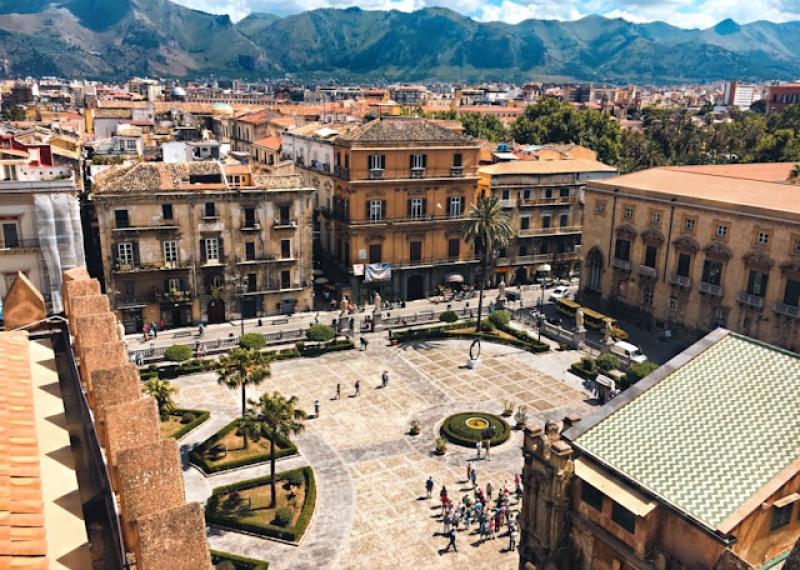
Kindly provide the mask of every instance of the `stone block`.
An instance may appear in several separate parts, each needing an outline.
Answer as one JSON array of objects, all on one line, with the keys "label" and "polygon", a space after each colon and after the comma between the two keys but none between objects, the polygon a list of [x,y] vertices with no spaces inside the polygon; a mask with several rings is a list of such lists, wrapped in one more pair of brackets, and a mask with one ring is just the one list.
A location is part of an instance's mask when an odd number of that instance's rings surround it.
[{"label": "stone block", "polygon": [[65,313],[68,317],[71,311],[69,301],[73,297],[97,295],[101,294],[101,289],[99,281],[95,279],[89,279],[87,280],[78,280],[64,281],[62,285],[62,297]]},{"label": "stone block", "polygon": [[135,521],[141,518],[164,510],[182,506],[185,502],[183,479],[177,442],[171,439],[163,439],[157,442],[119,452],[117,456],[117,471],[119,479],[119,491],[122,520],[122,528],[127,550],[134,553],[138,540],[136,534]]},{"label": "stone block", "polygon": [[121,403],[138,400],[143,398],[137,366],[131,363],[126,363],[119,366],[109,368],[95,369],[90,372],[90,383],[92,387],[93,409],[98,436],[102,444],[107,448],[107,442],[105,430],[105,416],[107,408]]},{"label": "stone block", "polygon": [[75,337],[75,349],[79,357],[82,356],[86,348],[107,343],[111,340],[118,340],[117,336],[116,317],[111,313],[104,313],[106,314],[81,316],[75,318],[75,329],[72,331]]},{"label": "stone block", "polygon": [[43,320],[47,316],[46,304],[43,296],[33,283],[22,273],[18,272],[14,283],[3,301],[3,314],[5,331],[11,330]]},{"label": "stone block", "polygon": [[62,277],[62,282],[65,283],[69,281],[80,281],[87,280],[91,279],[91,278],[85,266],[80,266],[64,271]]},{"label": "stone block", "polygon": [[83,296],[72,297],[70,301],[70,312],[68,316],[70,329],[74,331],[76,324],[76,317],[110,313],[111,309],[107,295],[89,295]]},{"label": "stone block", "polygon": [[106,452],[111,474],[113,488],[118,491],[119,485],[116,467],[118,454],[125,450],[160,441],[160,425],[156,402],[150,396],[141,399],[127,402],[107,407],[105,413],[105,428],[107,443]]},{"label": "stone block", "polygon": [[127,352],[123,343],[118,341],[108,342],[84,348],[80,351],[80,370],[81,378],[84,383],[88,397],[90,406],[94,409],[95,405],[94,399],[93,388],[91,381],[93,371],[103,369],[114,368],[129,363]]},{"label": "stone block", "polygon": [[206,540],[204,515],[201,506],[197,503],[191,503],[142,517],[135,522],[139,539],[136,551],[137,570],[162,570],[168,568],[172,570],[209,570],[211,566],[210,553]]}]

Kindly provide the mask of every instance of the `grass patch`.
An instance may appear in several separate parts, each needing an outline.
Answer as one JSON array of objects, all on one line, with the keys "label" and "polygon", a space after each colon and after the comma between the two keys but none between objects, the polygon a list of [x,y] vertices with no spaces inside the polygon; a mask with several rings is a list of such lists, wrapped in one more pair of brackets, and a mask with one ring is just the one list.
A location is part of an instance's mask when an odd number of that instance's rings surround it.
[{"label": "grass patch", "polygon": [[445,419],[441,427],[441,433],[446,439],[455,444],[468,447],[474,447],[477,441],[488,439],[486,429],[490,427],[494,428],[494,435],[489,439],[492,447],[499,445],[508,440],[511,434],[511,428],[505,421],[496,415],[480,412],[466,412],[453,415]]},{"label": "grass patch", "polygon": [[270,508],[270,477],[261,477],[221,487],[214,489],[206,505],[206,521],[211,524],[294,542],[299,541],[306,529],[313,513],[316,499],[316,490],[313,471],[309,466],[298,469],[276,474],[277,490],[277,504]]},{"label": "grass patch", "polygon": [[[213,550],[210,550],[212,562],[216,568],[232,568],[235,570],[267,570],[269,566],[268,562],[253,559],[228,553]],[[229,563],[226,565],[223,563]]]},{"label": "grass patch", "polygon": [[[237,418],[202,443],[192,449],[189,455],[190,462],[199,467],[206,473],[214,473],[247,465],[268,461],[270,454],[270,444],[268,440],[261,440],[257,442],[250,440],[248,448],[244,448],[244,440],[237,432]],[[276,459],[297,453],[297,447],[288,440],[276,441]]]},{"label": "grass patch", "polygon": [[210,412],[205,410],[181,409],[176,409],[174,413],[168,415],[166,419],[160,421],[161,437],[168,438],[179,439],[207,420],[210,416]]},{"label": "grass patch", "polygon": [[[479,338],[486,341],[513,346],[534,353],[545,352],[549,350],[549,345],[539,341],[524,330],[518,330],[504,324],[490,331],[484,330],[480,333],[476,332],[476,324],[474,320],[467,322],[398,331],[392,331],[390,338],[399,342],[409,342],[456,337],[465,338]],[[487,319],[485,326],[490,324]]]}]

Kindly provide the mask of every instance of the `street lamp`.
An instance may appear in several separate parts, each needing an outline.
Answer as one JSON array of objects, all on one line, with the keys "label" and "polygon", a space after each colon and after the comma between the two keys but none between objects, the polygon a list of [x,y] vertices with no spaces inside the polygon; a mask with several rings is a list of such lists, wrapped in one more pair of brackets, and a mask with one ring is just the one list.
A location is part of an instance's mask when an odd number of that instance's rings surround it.
[{"label": "street lamp", "polygon": [[545,273],[544,281],[540,285],[540,291],[541,291],[539,308],[540,312],[538,323],[538,341],[541,341],[541,332],[544,322],[543,308],[544,302],[544,296],[546,281],[548,276],[552,269],[549,264],[546,263],[541,265],[537,268],[537,271]]},{"label": "street lamp", "polygon": [[243,298],[248,289],[248,280],[246,276],[242,275],[235,275],[230,280],[230,284],[235,287],[238,294],[240,313],[240,336],[245,335],[244,323]]}]

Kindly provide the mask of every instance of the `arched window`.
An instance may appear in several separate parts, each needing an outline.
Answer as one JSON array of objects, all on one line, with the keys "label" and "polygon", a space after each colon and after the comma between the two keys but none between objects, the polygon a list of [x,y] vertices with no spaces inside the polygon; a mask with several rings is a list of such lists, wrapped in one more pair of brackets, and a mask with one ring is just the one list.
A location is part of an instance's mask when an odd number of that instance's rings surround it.
[{"label": "arched window", "polygon": [[586,263],[587,267],[587,277],[586,286],[590,289],[600,291],[601,287],[603,268],[603,261],[602,256],[597,249],[594,249],[588,254]]}]

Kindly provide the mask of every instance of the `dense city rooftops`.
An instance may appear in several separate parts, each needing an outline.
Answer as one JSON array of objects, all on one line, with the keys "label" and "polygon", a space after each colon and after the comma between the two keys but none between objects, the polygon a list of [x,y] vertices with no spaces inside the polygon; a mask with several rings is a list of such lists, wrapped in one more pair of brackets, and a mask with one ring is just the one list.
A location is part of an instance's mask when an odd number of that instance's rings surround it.
[{"label": "dense city rooftops", "polygon": [[471,139],[439,124],[425,119],[408,117],[387,117],[380,119],[374,120],[339,136],[337,140],[353,143],[436,143],[470,145],[478,146]]}]

